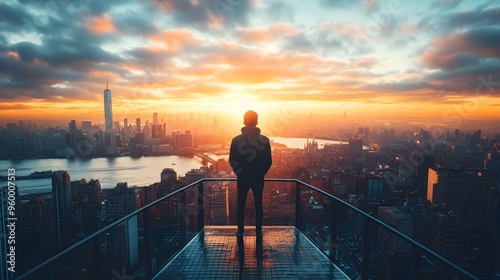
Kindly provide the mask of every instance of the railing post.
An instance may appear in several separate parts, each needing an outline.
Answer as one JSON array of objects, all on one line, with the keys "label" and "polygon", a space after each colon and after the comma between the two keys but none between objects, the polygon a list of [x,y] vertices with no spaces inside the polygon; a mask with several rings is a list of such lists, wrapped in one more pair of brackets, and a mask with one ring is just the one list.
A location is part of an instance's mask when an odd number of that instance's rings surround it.
[{"label": "railing post", "polygon": [[145,264],[144,263],[145,269],[145,273],[146,279],[151,279],[153,274],[152,269],[151,245],[149,220],[148,215],[149,209],[146,209],[143,213],[144,236],[144,249],[143,247],[144,252]]},{"label": "railing post", "polygon": [[369,275],[370,255],[370,224],[368,219],[365,219],[364,227],[363,250],[363,255],[362,272],[361,270],[362,278],[363,280],[367,280],[369,279]]},{"label": "railing post", "polygon": [[296,206],[295,217],[295,227],[300,230],[302,230],[301,219],[301,210],[300,191],[300,183],[297,181],[296,180],[295,191]]},{"label": "railing post", "polygon": [[204,227],[204,207],[203,188],[203,181],[200,181],[198,184],[197,198],[198,210],[198,218],[197,216],[198,224],[198,231],[201,231]]},{"label": "railing post", "polygon": [[180,225],[179,223],[180,231],[180,237],[182,244],[185,244],[186,242],[186,197],[185,192],[184,190],[181,194],[180,203]]}]

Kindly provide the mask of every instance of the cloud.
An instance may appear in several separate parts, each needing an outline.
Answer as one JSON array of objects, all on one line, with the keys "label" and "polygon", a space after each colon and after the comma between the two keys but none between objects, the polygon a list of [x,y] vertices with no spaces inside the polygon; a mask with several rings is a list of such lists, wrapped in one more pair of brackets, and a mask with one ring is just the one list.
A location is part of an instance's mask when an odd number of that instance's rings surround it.
[{"label": "cloud", "polygon": [[443,32],[448,32],[456,29],[465,27],[469,28],[477,26],[489,26],[500,25],[500,8],[497,7],[495,8],[486,9],[482,10],[478,9],[452,13],[446,16],[442,24],[443,28]]},{"label": "cloud", "polygon": [[156,48],[140,47],[126,52],[127,55],[130,55],[127,64],[132,66],[132,68],[139,69],[155,69],[164,67],[169,61],[172,57],[172,54],[168,50],[164,49]]},{"label": "cloud", "polygon": [[360,0],[321,0],[320,3],[322,5],[326,7],[335,8],[344,8],[353,6],[358,5],[362,1]]},{"label": "cloud", "polygon": [[24,24],[24,20],[28,15],[24,10],[19,7],[12,6],[5,3],[0,3],[0,26],[4,27],[21,26]]},{"label": "cloud", "polygon": [[426,13],[387,14],[385,3],[377,0],[324,0],[303,7],[327,10],[327,17],[317,18],[309,10],[299,11],[291,2],[280,0],[154,0],[137,2],[129,0],[45,1],[11,0],[8,4],[0,3],[0,100],[13,102],[34,100],[59,103],[70,100],[92,100],[100,106],[104,81],[108,76],[118,101],[116,105],[121,106],[132,100],[146,109],[162,100],[188,101],[213,100],[240,92],[255,95],[259,101],[289,100],[293,101],[424,102],[428,99],[446,103],[446,95],[468,96],[480,82],[478,76],[500,81],[500,9],[486,5],[465,11],[449,10],[466,6],[455,0],[440,1],[434,5],[442,7]]},{"label": "cloud", "polygon": [[372,57],[365,57],[351,63],[350,67],[351,66],[353,68],[371,68],[376,65],[380,63],[376,58]]},{"label": "cloud", "polygon": [[372,51],[372,47],[370,43],[373,39],[368,36],[360,26],[346,22],[336,22],[322,21],[315,26],[314,42],[316,46],[321,48],[323,54],[330,54],[334,53],[338,54],[359,55],[363,55]]},{"label": "cloud", "polygon": [[112,19],[109,15],[103,15],[99,17],[91,17],[87,19],[86,26],[89,31],[100,34],[109,33],[115,31],[115,26]]},{"label": "cloud", "polygon": [[122,34],[128,34],[146,36],[159,32],[158,28],[150,18],[147,16],[155,13],[151,12],[147,6],[145,11],[136,11],[128,10],[125,14],[127,16],[118,16],[113,19],[115,25]]},{"label": "cloud", "polygon": [[164,12],[172,16],[176,23],[180,25],[189,25],[201,29],[206,29],[212,27],[219,27],[227,25],[236,26],[246,26],[248,23],[248,17],[250,13],[254,8],[254,1],[249,0],[227,1],[219,0],[207,1],[165,0],[152,0],[152,2]]},{"label": "cloud", "polygon": [[266,9],[267,20],[271,22],[294,22],[294,20],[295,8],[287,2],[281,1],[272,1]]},{"label": "cloud", "polygon": [[439,37],[434,40],[432,49],[430,48],[423,53],[420,60],[426,66],[432,68],[439,68],[446,71],[452,71],[458,68],[476,64],[483,58],[500,58],[500,28],[475,28],[462,33],[455,33],[445,37]]},{"label": "cloud", "polygon": [[364,10],[368,13],[371,13],[379,10],[380,5],[379,0],[364,0],[363,2],[363,6]]},{"label": "cloud", "polygon": [[192,33],[192,32],[186,29],[178,29],[176,30],[166,30],[151,36],[152,40],[156,42],[162,43],[169,51],[174,52],[178,51],[190,45],[194,45],[200,42]]},{"label": "cloud", "polygon": [[270,27],[266,28],[261,28],[241,29],[236,31],[235,34],[238,38],[244,42],[253,43],[267,43],[273,40],[278,40],[285,37],[297,36],[300,31],[296,29],[293,25],[285,23],[273,23]]},{"label": "cloud", "polygon": [[432,4],[433,7],[439,7],[442,9],[451,9],[457,7],[461,2],[461,0],[436,0],[438,1],[434,1]]}]

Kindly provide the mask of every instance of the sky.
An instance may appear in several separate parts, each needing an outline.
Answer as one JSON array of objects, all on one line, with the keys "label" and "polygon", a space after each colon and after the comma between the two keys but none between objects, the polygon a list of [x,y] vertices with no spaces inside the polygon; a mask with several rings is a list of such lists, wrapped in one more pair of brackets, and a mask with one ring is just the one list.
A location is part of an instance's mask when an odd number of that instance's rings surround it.
[{"label": "sky", "polygon": [[349,117],[390,119],[429,117],[451,120],[459,118],[500,119],[500,5],[499,1],[433,0],[413,1],[351,0],[288,1],[274,0],[106,0],[49,0],[45,1],[7,0],[0,3],[0,121],[63,119],[91,120],[98,123],[104,120],[103,91],[108,83],[113,96],[113,115],[116,120],[152,117],[152,113],[205,112],[239,115],[246,110],[282,115],[286,112],[311,112],[342,117],[346,111]]}]

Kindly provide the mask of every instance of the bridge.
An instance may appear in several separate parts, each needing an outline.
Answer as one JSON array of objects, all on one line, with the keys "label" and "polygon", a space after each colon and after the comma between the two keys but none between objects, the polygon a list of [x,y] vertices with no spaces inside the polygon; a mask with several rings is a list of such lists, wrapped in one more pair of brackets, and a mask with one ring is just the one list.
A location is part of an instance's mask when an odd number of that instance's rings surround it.
[{"label": "bridge", "polygon": [[207,162],[213,164],[215,164],[217,161],[211,158],[206,154],[202,153],[195,153],[194,156],[201,158],[203,162]]}]

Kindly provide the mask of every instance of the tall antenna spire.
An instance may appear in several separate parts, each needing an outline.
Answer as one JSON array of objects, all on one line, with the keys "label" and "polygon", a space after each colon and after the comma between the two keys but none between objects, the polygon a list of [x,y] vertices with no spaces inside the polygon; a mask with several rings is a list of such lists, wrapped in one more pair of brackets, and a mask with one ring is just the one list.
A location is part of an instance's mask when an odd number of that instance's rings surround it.
[{"label": "tall antenna spire", "polygon": [[106,90],[109,90],[108,85],[108,79],[106,76]]}]

